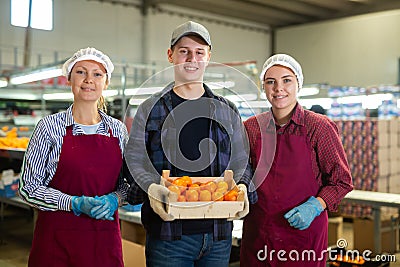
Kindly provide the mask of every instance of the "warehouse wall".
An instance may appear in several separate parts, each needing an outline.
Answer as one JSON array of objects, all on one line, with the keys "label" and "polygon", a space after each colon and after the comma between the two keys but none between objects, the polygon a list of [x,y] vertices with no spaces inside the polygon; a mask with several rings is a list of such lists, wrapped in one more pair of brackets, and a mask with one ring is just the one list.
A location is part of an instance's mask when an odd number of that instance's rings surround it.
[{"label": "warehouse wall", "polygon": [[[183,17],[176,14],[160,13],[155,13],[150,10],[147,20],[148,24],[148,44],[144,51],[148,51],[146,57],[142,53],[142,16],[137,8],[83,0],[54,0],[54,27],[53,31],[32,30],[31,44],[32,50],[31,66],[36,66],[39,60],[37,54],[41,54],[41,64],[53,61],[55,51],[59,52],[58,59],[62,60],[81,47],[94,46],[110,55],[113,61],[140,62],[145,58],[152,62],[161,62],[167,65],[167,58],[166,53],[172,31],[176,26],[188,20],[188,17]],[[225,24],[210,20],[198,20],[208,28],[212,36],[213,48],[212,60],[218,62],[226,62],[263,59],[270,53],[268,29],[252,30],[237,27],[232,24]],[[22,53],[24,48],[25,28],[10,26],[10,0],[0,0],[0,64],[14,64],[15,59],[13,55],[14,47],[17,47],[20,53],[17,59],[19,66],[23,63]],[[184,10],[181,13],[191,14]],[[197,17],[203,16],[197,12]],[[236,24],[242,24],[238,20]]]},{"label": "warehouse wall", "polygon": [[305,83],[322,83],[326,82],[332,85],[370,86],[381,84],[397,84],[399,72],[400,44],[400,10],[396,10],[342,19],[320,23],[285,28],[277,31],[276,36],[276,51],[289,53],[299,60],[304,70]]}]

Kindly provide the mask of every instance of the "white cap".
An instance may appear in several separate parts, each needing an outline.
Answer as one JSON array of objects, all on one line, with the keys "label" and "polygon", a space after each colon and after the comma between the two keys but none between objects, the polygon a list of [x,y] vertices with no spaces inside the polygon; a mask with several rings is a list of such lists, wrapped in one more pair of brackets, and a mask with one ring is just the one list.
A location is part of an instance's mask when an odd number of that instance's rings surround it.
[{"label": "white cap", "polygon": [[263,66],[262,70],[260,74],[260,78],[261,82],[263,82],[265,73],[266,73],[268,69],[275,65],[280,65],[288,68],[292,70],[296,77],[298,82],[299,89],[301,89],[302,88],[304,79],[301,66],[300,65],[294,58],[286,54],[275,54],[266,60]]},{"label": "white cap", "polygon": [[111,73],[113,72],[114,68],[114,66],[109,57],[102,52],[92,47],[88,47],[83,49],[78,50],[75,54],[64,63],[62,68],[63,74],[64,75],[68,78],[69,75],[73,67],[77,62],[87,60],[92,60],[102,64],[105,68],[107,75],[109,83],[111,78]]},{"label": "white cap", "polygon": [[211,47],[211,42],[210,35],[207,29],[202,25],[198,23],[191,21],[187,21],[187,22],[180,25],[173,31],[171,39],[171,47],[175,45],[179,40],[181,38],[185,36],[192,35],[196,35],[200,37]]}]

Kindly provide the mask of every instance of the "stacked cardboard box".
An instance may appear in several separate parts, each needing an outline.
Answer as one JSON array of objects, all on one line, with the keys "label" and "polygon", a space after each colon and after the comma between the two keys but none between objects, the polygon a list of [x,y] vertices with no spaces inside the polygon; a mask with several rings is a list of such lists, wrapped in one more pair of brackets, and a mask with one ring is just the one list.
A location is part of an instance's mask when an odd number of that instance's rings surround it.
[{"label": "stacked cardboard box", "polygon": [[[400,193],[400,123],[398,119],[383,120],[373,119],[367,120],[354,120],[350,121],[346,120],[335,121],[340,131],[344,148],[346,152],[353,178],[354,188],[360,190],[385,192],[394,193]],[[363,217],[370,216],[372,212],[371,207],[360,205],[343,205],[341,210],[343,214],[350,215],[357,217]]]},{"label": "stacked cardboard box", "polygon": [[19,181],[19,174],[15,174],[13,170],[11,169],[7,169],[9,170],[3,170],[0,174],[0,196],[3,197],[9,198],[13,197],[17,194]]},{"label": "stacked cardboard box", "polygon": [[[369,250],[377,254],[377,251],[374,251],[374,223],[372,219],[366,218],[355,218],[353,224],[354,248],[361,252]],[[383,216],[381,223],[381,248],[382,252],[389,253],[394,253],[398,251],[399,237],[399,225],[398,218]]]},{"label": "stacked cardboard box", "polygon": [[121,232],[123,251],[124,262],[124,266],[129,267],[145,267],[145,239],[146,239],[145,235],[145,231],[144,227],[140,224],[135,223],[127,221],[121,220]]},{"label": "stacked cardboard box", "polygon": [[329,217],[328,224],[328,245],[334,247],[337,245],[337,241],[342,238],[344,238],[343,233],[343,217],[339,216],[340,217]]}]

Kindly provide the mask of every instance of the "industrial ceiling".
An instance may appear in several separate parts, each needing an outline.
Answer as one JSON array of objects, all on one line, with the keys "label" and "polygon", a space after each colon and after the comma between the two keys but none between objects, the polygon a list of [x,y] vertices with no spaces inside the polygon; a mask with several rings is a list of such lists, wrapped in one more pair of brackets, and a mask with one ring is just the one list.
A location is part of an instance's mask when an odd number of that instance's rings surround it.
[{"label": "industrial ceiling", "polygon": [[376,12],[396,9],[400,9],[400,0],[87,0],[135,7],[141,9],[143,13],[149,10],[163,12],[168,7],[180,7],[189,9],[193,11],[198,11],[205,12],[211,15],[218,15],[235,19],[239,19],[269,27],[273,29],[284,27],[309,23]]}]

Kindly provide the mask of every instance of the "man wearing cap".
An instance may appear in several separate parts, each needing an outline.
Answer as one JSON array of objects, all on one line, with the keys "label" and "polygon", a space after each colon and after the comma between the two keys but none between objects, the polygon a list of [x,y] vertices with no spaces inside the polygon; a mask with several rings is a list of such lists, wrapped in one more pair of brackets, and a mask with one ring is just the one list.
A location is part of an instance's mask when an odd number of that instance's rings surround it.
[{"label": "man wearing cap", "polygon": [[[244,221],[240,260],[242,266],[287,266],[310,267],[325,267],[328,235],[328,224],[327,211],[336,211],[341,200],[353,188],[351,174],[336,124],[325,116],[303,109],[297,101],[297,94],[303,84],[303,76],[300,64],[291,56],[284,54],[276,54],[269,58],[264,64],[260,77],[267,98],[271,105],[271,111],[259,114],[246,120],[245,126],[249,136],[251,161],[255,173],[266,164],[270,163],[271,167],[268,173],[256,175],[258,202],[250,207],[250,212]],[[264,157],[261,151],[275,149],[275,155],[272,160]],[[271,137],[269,133],[276,133],[276,143],[269,141]],[[272,143],[276,147],[269,147]]]},{"label": "man wearing cap", "polygon": [[[209,33],[203,25],[189,20],[173,30],[170,46],[167,52],[169,62],[174,65],[174,81],[165,87],[160,93],[156,93],[140,105],[135,116],[125,154],[126,164],[132,176],[130,180],[131,186],[128,192],[128,202],[133,204],[143,202],[142,211],[142,222],[146,230],[146,266],[228,266],[232,240],[232,222],[225,219],[179,219],[166,212],[163,202],[169,199],[175,202],[178,196],[159,184],[162,170],[170,170],[173,177],[188,176],[196,176],[215,177],[223,175],[225,170],[230,169],[234,171],[234,178],[245,195],[245,209],[236,215],[237,219],[248,214],[248,205],[247,189],[250,182],[251,172],[245,147],[244,128],[236,107],[226,99],[213,93],[203,82],[203,76],[211,55],[211,42]],[[256,195],[254,191],[248,198],[255,203]]]},{"label": "man wearing cap", "polygon": [[114,67],[108,56],[95,48],[89,47],[79,50],[63,64],[63,72],[67,79],[74,97],[73,104],[65,111],[46,116],[37,123],[32,135],[24,157],[21,173],[19,192],[22,199],[39,210],[34,233],[28,266],[33,267],[45,266],[59,267],[104,266],[123,267],[122,246],[117,208],[126,198],[128,184],[119,176],[122,165],[123,150],[128,138],[127,129],[122,122],[106,114],[105,102],[102,94],[109,84]]}]

